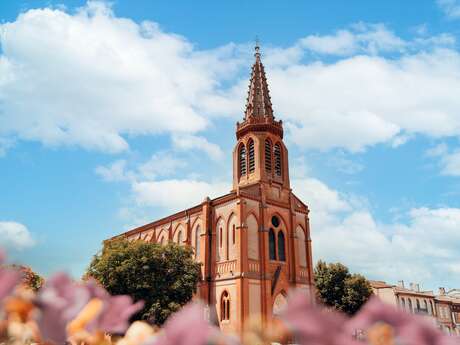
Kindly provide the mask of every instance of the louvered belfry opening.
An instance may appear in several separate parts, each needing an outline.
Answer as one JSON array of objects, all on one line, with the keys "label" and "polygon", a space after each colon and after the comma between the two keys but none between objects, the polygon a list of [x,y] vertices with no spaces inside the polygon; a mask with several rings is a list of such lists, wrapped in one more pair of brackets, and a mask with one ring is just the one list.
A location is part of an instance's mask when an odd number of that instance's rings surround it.
[{"label": "louvered belfry opening", "polygon": [[275,173],[277,176],[281,176],[282,174],[282,166],[281,151],[281,147],[279,143],[277,143],[274,148],[275,166]]},{"label": "louvered belfry opening", "polygon": [[267,173],[271,173],[272,169],[272,144],[270,140],[266,138],[265,143],[265,169]]},{"label": "louvered belfry opening", "polygon": [[246,175],[246,149],[244,145],[241,145],[239,149],[239,171],[240,177]]},{"label": "louvered belfry opening", "polygon": [[255,170],[255,157],[254,142],[251,138],[248,144],[249,158],[249,173],[253,173]]}]

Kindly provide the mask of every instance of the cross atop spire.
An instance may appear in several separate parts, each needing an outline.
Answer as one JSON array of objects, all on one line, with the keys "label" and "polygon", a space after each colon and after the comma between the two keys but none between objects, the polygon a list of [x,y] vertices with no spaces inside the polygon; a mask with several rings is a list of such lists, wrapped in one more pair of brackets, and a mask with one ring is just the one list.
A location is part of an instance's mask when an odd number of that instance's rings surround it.
[{"label": "cross atop spire", "polygon": [[260,47],[259,42],[260,44],[258,36],[256,36],[255,41],[255,57],[260,59],[260,52],[259,54]]},{"label": "cross atop spire", "polygon": [[273,111],[267,82],[263,65],[261,61],[261,57],[259,43],[258,39],[256,39],[255,52],[255,61],[252,67],[249,89],[245,113],[245,120],[247,120],[251,117],[266,117],[273,118]]}]

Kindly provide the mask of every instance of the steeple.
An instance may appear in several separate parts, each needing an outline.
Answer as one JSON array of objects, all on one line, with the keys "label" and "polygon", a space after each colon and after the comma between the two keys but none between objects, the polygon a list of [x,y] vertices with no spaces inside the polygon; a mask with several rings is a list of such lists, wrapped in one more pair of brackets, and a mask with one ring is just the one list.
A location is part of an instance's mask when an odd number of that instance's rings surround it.
[{"label": "steeple", "polygon": [[257,183],[274,185],[285,190],[289,190],[288,153],[283,141],[283,128],[282,121],[275,120],[266,77],[264,67],[261,61],[260,47],[256,43],[255,50],[255,61],[252,67],[247,102],[243,122],[236,124],[236,132],[237,142],[233,154],[234,190]]},{"label": "steeple", "polygon": [[264,67],[261,60],[260,48],[257,42],[255,49],[255,61],[252,67],[247,100],[243,123],[237,123],[236,135],[238,139],[250,132],[269,132],[278,136],[282,139],[283,135],[282,121],[276,121],[273,114],[273,110],[267,80],[265,73]]},{"label": "steeple", "polygon": [[266,77],[264,67],[261,61],[260,47],[256,42],[255,51],[255,61],[252,67],[252,71],[251,75],[249,88],[245,114],[245,121],[250,117],[273,117],[273,111]]}]

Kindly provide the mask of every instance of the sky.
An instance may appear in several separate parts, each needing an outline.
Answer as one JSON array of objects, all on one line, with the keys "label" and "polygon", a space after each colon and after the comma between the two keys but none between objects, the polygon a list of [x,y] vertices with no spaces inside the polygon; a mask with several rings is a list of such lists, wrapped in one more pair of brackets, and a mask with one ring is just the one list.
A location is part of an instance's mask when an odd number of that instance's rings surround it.
[{"label": "sky", "polygon": [[426,289],[460,288],[460,50],[460,0],[366,1],[362,0],[288,1],[111,1],[5,1],[0,1],[0,246],[6,250],[11,261],[24,263],[46,276],[61,269],[80,277],[105,238],[201,202],[205,197],[223,195],[231,189],[232,169],[231,153],[235,142],[235,124],[243,115],[255,39],[259,38],[276,118],[283,119],[293,190],[310,208],[314,260],[345,263],[351,270],[377,280],[414,282]]}]

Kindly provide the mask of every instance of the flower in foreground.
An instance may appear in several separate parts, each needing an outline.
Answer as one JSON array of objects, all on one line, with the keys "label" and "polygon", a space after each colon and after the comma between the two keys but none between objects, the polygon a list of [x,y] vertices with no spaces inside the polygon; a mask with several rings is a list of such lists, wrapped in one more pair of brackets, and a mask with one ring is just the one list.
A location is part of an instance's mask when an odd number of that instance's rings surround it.
[{"label": "flower in foreground", "polygon": [[381,342],[381,344],[388,345],[394,344],[415,345],[434,345],[449,344],[451,340],[426,319],[421,316],[416,315],[412,315],[404,311],[399,310],[392,306],[382,302],[377,297],[373,297],[364,305],[356,316],[348,321],[346,327],[350,331],[358,329],[367,330],[368,336],[368,340],[370,344],[377,344],[377,339],[386,339],[386,342]]},{"label": "flower in foreground", "polygon": [[38,318],[38,323],[44,340],[59,343],[65,342],[68,336],[85,336],[97,332],[122,333],[128,328],[130,317],[143,307],[143,302],[132,303],[131,296],[112,296],[95,282],[91,280],[85,283],[76,283],[64,273],[60,273],[48,280],[37,296],[37,304],[40,310],[40,314]]},{"label": "flower in foreground", "polygon": [[281,318],[290,329],[294,336],[296,341],[302,344],[315,344],[339,345],[357,344],[352,339],[351,333],[346,334],[343,327],[346,321],[346,317],[342,314],[313,304],[305,293],[297,291],[290,296],[286,309],[281,313]]},{"label": "flower in foreground", "polygon": [[195,345],[218,344],[225,344],[223,336],[216,327],[210,325],[204,316],[205,314],[204,309],[200,304],[192,303],[187,305],[168,319],[160,336],[147,343],[149,345]]}]

